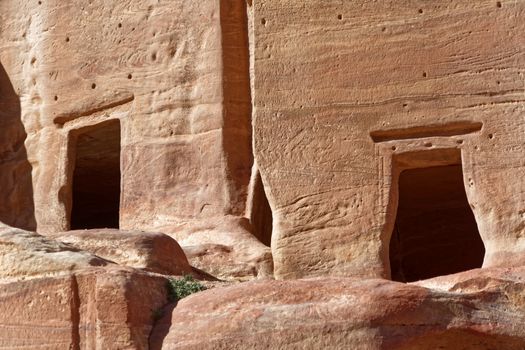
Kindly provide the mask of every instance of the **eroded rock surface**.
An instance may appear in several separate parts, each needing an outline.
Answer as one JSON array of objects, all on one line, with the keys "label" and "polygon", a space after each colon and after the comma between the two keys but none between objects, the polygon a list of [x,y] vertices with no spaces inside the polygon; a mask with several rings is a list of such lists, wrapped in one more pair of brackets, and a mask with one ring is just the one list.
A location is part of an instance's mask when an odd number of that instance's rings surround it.
[{"label": "eroded rock surface", "polygon": [[108,229],[100,229],[96,230],[83,230],[66,232],[49,235],[52,238],[101,257],[123,266],[127,266],[167,275],[182,275],[191,273],[192,271],[184,252],[175,240],[165,234],[159,233],[151,233],[136,231],[123,231]]},{"label": "eroded rock surface", "polygon": [[[525,2],[482,0],[463,2],[399,0],[379,1],[328,1],[261,0],[254,2],[255,14],[254,140],[255,155],[275,217],[272,245],[276,278],[295,278],[332,275],[390,278],[389,242],[393,232],[399,195],[398,181],[402,170],[460,165],[468,202],[464,206],[473,212],[486,252],[483,266],[520,266],[524,264],[525,234],[525,184],[523,180],[525,149],[525,101],[524,97],[525,41],[521,34],[525,29]],[[455,208],[443,202],[441,215],[423,222],[420,228],[429,232],[444,223],[457,221]],[[439,245],[428,245],[431,254],[438,249]]]},{"label": "eroded rock surface", "polygon": [[231,216],[226,217],[177,227],[162,227],[163,232],[170,233],[182,247],[191,265],[219,279],[244,281],[256,278],[268,278],[273,276],[273,261],[270,248],[261,243],[250,231],[251,227],[247,219],[242,219]]},{"label": "eroded rock surface", "polygon": [[324,278],[304,280],[251,282],[231,287],[206,291],[182,300],[173,311],[155,325],[150,344],[152,349],[341,349],[401,349],[405,350],[462,349],[521,349],[525,346],[524,309],[525,268],[476,270],[471,272],[444,277],[437,281],[442,287],[434,289],[432,279],[420,285],[399,283],[378,279]]},{"label": "eroded rock surface", "polygon": [[[85,209],[80,216],[91,218],[104,203],[96,203],[97,194],[101,202],[109,192],[117,192],[112,198],[120,199],[120,212],[103,222],[120,223],[121,229],[155,231],[161,226],[221,217],[226,214],[240,216],[244,213],[252,163],[249,58],[245,2],[210,0],[191,2],[180,0],[165,2],[96,0],[86,3],[82,0],[62,1],[7,0],[0,2],[0,184],[7,191],[0,191],[0,197],[7,207],[0,207],[0,220],[11,225],[51,233],[71,229],[70,215],[79,204]],[[114,152],[104,157],[110,146],[120,148],[120,181],[107,177],[99,165],[115,158]],[[78,156],[87,148],[97,155],[94,164]],[[81,203],[77,195],[83,191],[91,192],[90,203]],[[83,136],[101,137],[86,146]],[[83,188],[74,188],[75,169],[82,173],[76,180]]]},{"label": "eroded rock surface", "polygon": [[8,349],[147,349],[149,334],[153,325],[155,312],[166,303],[166,281],[163,277],[120,266],[81,250],[37,234],[7,227],[1,227],[0,235],[0,347]]},{"label": "eroded rock surface", "polygon": [[112,263],[89,253],[35,233],[13,228],[0,224],[0,282],[7,282],[21,281],[34,278],[60,275],[67,274],[77,270],[99,266],[105,266]]},{"label": "eroded rock surface", "polygon": [[29,280],[8,283],[0,282],[0,348],[13,349],[147,349],[149,334],[152,328],[155,313],[166,301],[166,282],[164,278],[116,266],[87,269],[57,276],[42,277]]},{"label": "eroded rock surface", "polygon": [[[525,349],[525,320],[525,145],[525,0],[424,1],[420,0],[307,0],[154,0],[0,0],[0,348],[13,349],[348,349]],[[231,283],[235,286],[208,290],[166,307],[166,274],[192,273],[212,287]],[[420,281],[421,279],[482,266],[477,270]],[[419,282],[402,284],[387,279]],[[155,323],[163,308],[166,316]]]}]

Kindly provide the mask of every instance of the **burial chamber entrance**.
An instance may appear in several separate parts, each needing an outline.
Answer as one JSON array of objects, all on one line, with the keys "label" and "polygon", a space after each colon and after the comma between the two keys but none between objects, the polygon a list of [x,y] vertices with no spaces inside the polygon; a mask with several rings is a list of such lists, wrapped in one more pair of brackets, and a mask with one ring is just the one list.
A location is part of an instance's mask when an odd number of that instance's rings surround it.
[{"label": "burial chamber entrance", "polygon": [[120,166],[121,133],[119,120],[111,120],[91,127],[79,133],[75,138],[71,153],[74,160],[74,165],[72,173],[71,207],[70,229],[119,228],[120,192],[121,175]]},{"label": "burial chamber entrance", "polygon": [[402,282],[411,282],[460,272],[481,267],[483,262],[485,249],[477,227],[476,221],[467,198],[464,184],[460,150],[453,150],[452,154],[456,161],[427,167],[406,168],[398,173],[398,201],[396,217],[390,240],[389,248],[391,276],[392,280]]}]

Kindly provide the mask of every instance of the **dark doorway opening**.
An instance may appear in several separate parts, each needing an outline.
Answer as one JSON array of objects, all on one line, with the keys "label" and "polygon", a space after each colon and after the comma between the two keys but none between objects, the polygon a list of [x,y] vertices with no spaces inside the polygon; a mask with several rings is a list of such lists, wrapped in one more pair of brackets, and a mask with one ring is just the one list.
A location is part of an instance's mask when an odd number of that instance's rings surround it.
[{"label": "dark doorway opening", "polygon": [[485,250],[483,243],[478,231],[477,225],[466,196],[461,165],[450,165],[406,170],[401,173],[399,179],[399,200],[396,220],[390,243],[390,260],[392,280],[403,282],[410,282],[459,272],[481,267],[483,261]]},{"label": "dark doorway opening", "polygon": [[71,229],[119,228],[120,188],[120,121],[112,120],[99,125],[94,129],[83,133],[78,136],[75,151],[75,165],[73,174],[72,195]]},{"label": "dark doorway opening", "polygon": [[273,226],[273,218],[271,208],[268,201],[260,174],[258,173],[255,180],[253,191],[251,215],[251,222],[254,232],[254,234],[261,242],[267,246],[271,246],[271,241]]}]

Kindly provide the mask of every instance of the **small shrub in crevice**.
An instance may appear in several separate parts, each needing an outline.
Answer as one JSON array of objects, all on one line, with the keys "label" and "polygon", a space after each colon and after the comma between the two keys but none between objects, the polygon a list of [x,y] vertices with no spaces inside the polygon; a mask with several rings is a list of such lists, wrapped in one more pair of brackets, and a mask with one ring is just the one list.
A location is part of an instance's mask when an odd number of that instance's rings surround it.
[{"label": "small shrub in crevice", "polygon": [[168,291],[168,298],[170,302],[176,302],[192,294],[202,291],[206,289],[201,283],[193,279],[193,277],[189,275],[185,275],[182,279],[178,279],[170,278],[167,283]]}]

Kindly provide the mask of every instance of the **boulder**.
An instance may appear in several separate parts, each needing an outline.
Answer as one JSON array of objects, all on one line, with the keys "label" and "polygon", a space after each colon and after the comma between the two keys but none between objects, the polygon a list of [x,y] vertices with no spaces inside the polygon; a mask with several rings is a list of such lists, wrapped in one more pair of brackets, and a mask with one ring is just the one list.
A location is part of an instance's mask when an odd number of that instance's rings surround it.
[{"label": "boulder", "polygon": [[166,279],[161,276],[119,266],[95,256],[34,233],[2,227],[0,231],[0,348],[11,349],[147,349],[149,335],[157,312],[167,301]]},{"label": "boulder", "polygon": [[415,284],[404,284],[381,279],[327,278],[287,281],[255,281],[225,288],[215,289],[196,294],[180,301],[176,307],[156,324],[150,343],[151,349],[399,349],[407,350],[444,349],[523,349],[525,345],[525,316],[522,311],[525,306],[524,289],[525,268],[478,270]]},{"label": "boulder", "polygon": [[0,224],[0,282],[8,282],[21,281],[34,278],[47,277],[62,275],[67,275],[76,270],[88,268],[96,266],[105,266],[112,263],[111,262],[63,243],[47,238],[36,233],[13,228]]},{"label": "boulder", "polygon": [[147,349],[149,335],[155,318],[156,310],[160,309],[166,301],[165,278],[134,270],[113,265],[108,267],[94,268],[56,276],[42,277],[24,281],[0,283],[0,348],[13,349]]},{"label": "boulder", "polygon": [[191,265],[196,268],[208,274],[220,279],[234,281],[244,281],[257,278],[269,278],[273,276],[273,263],[271,249],[260,242],[251,232],[250,224],[247,219],[230,216],[209,220],[202,220],[197,223],[193,222],[189,225],[163,227],[162,231],[167,233],[176,239],[182,247]]},{"label": "boulder", "polygon": [[91,230],[81,230],[64,232],[50,235],[50,237],[114,262],[120,265],[127,266],[167,275],[179,275],[190,274],[192,271],[184,252],[175,240],[169,236],[161,233],[153,233],[137,231],[121,231],[114,229],[95,229]]}]

